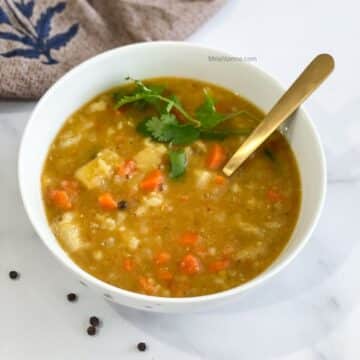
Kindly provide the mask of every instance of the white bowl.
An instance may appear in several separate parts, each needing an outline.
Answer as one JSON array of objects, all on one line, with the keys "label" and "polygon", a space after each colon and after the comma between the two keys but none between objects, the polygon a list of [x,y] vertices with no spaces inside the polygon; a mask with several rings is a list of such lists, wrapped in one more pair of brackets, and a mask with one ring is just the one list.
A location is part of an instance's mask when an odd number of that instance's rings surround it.
[{"label": "white bowl", "polygon": [[268,269],[254,279],[242,285],[226,291],[206,296],[187,298],[161,298],[134,293],[110,285],[88,274],[75,264],[59,245],[47,222],[41,193],[40,180],[43,165],[50,145],[68,116],[90,99],[101,92],[124,82],[124,78],[129,75],[139,79],[163,76],[174,76],[195,78],[218,84],[240,94],[267,112],[284,91],[277,81],[256,67],[247,63],[238,61],[209,61],[209,56],[221,57],[230,55],[217,50],[180,42],[153,42],[126,46],[108,51],[93,58],[74,68],[54,84],[39,101],[26,127],[20,148],[18,173],[21,192],[26,211],[39,236],[53,254],[84,283],[109,299],[115,302],[140,309],[163,312],[181,312],[202,310],[240,297],[244,292],[261,284],[286,266],[301,250],[309,238],[319,217],[324,199],[326,186],[326,172],[324,155],[318,135],[310,118],[301,108],[289,123],[288,139],[296,156],[300,170],[302,182],[302,203],[298,222],[290,241],[282,253]]}]

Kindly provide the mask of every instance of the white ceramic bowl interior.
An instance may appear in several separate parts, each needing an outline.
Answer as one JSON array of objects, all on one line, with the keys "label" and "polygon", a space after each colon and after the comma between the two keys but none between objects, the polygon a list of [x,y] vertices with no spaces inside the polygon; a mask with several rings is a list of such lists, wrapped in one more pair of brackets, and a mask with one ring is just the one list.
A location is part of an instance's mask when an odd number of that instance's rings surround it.
[{"label": "white ceramic bowl interior", "polygon": [[208,56],[230,56],[220,51],[191,44],[174,42],[154,42],[127,46],[108,51],[85,62],[70,71],[52,86],[38,103],[25,129],[19,155],[19,183],[24,204],[29,217],[39,236],[54,255],[84,283],[98,291],[107,298],[119,303],[140,309],[165,312],[180,312],[201,310],[237,298],[247,290],[258,285],[276,273],[292,260],[307,241],[319,217],[325,193],[325,160],[317,132],[307,114],[302,110],[297,111],[289,123],[288,139],[296,156],[300,170],[302,182],[302,201],[299,219],[295,230],[288,245],[276,261],[265,272],[246,284],[217,294],[191,298],[161,298],[137,294],[114,287],[93,277],[78,267],[60,247],[47,222],[41,194],[40,178],[44,161],[50,145],[66,119],[83,104],[99,93],[124,82],[127,75],[139,79],[163,76],[176,76],[200,79],[217,84],[234,91],[248,99],[266,112],[268,111],[284,91],[277,81],[253,65],[243,62],[209,61]]}]

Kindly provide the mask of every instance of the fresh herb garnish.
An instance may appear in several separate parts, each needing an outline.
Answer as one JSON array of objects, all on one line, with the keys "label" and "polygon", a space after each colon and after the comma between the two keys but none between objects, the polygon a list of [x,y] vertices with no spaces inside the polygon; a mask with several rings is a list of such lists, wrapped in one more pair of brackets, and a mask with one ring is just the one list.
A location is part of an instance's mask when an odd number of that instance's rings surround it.
[{"label": "fresh herb garnish", "polygon": [[[145,119],[138,124],[137,131],[146,136],[151,138],[155,141],[173,144],[174,145],[188,145],[200,138],[216,140],[222,140],[229,136],[243,136],[248,135],[253,129],[214,129],[220,124],[227,120],[243,115],[248,117],[253,120],[257,120],[255,117],[246,111],[240,111],[228,114],[219,113],[216,109],[215,105],[215,101],[211,96],[208,90],[204,90],[204,102],[196,109],[194,117],[186,111],[179,100],[175,95],[165,95],[165,88],[157,85],[146,85],[138,80],[133,80],[135,84],[135,90],[130,94],[126,94],[119,92],[114,94],[115,108],[119,108],[127,104],[135,104],[142,107],[150,105],[156,109],[159,114]],[[181,176],[185,171],[186,163],[186,157],[184,151],[173,151],[169,153],[170,161],[170,177],[176,177]],[[186,123],[180,123],[178,118],[172,112],[174,109],[182,116]]]},{"label": "fresh herb garnish", "polygon": [[186,169],[187,161],[186,154],[184,150],[180,150],[178,151],[170,151],[169,153],[170,167],[170,172],[169,174],[171,178],[176,178],[184,174]]},{"label": "fresh herb garnish", "polygon": [[151,119],[149,118],[145,118],[145,119],[139,122],[136,128],[137,131],[143,135],[147,137],[152,137],[152,133],[148,130],[147,126],[147,122]]},{"label": "fresh herb garnish", "polygon": [[164,142],[171,143],[175,145],[186,145],[191,143],[199,138],[200,130],[191,125],[187,124],[180,124],[174,114],[163,114],[158,117],[156,116],[146,120],[141,124],[140,131],[144,134],[146,134],[151,137],[155,140],[160,142]]},{"label": "fresh herb garnish", "polygon": [[191,125],[185,125],[179,125],[178,126],[173,128],[174,131],[173,138],[171,142],[176,145],[186,145],[190,144],[199,139],[200,133],[200,131],[196,128]]},{"label": "fresh herb garnish", "polygon": [[173,135],[173,126],[176,126],[178,123],[175,116],[171,114],[164,114],[160,116],[154,116],[147,120],[145,125],[147,129],[153,138],[158,141],[163,142],[171,142]]},{"label": "fresh herb garnish", "polygon": [[118,109],[126,104],[138,102],[144,100],[149,103],[156,101],[165,103],[166,107],[165,108],[168,113],[173,108],[177,109],[184,117],[187,121],[197,127],[200,127],[201,125],[200,121],[196,119],[186,112],[176,97],[166,97],[153,90],[149,87],[144,85],[140,80],[134,80],[137,87],[135,93],[118,97],[115,107]]},{"label": "fresh herb garnish", "polygon": [[215,127],[223,121],[225,117],[225,115],[221,114],[216,111],[214,99],[210,96],[209,92],[205,89],[204,91],[205,97],[203,104],[196,110],[196,117],[201,123],[201,127],[205,129],[209,129]]}]

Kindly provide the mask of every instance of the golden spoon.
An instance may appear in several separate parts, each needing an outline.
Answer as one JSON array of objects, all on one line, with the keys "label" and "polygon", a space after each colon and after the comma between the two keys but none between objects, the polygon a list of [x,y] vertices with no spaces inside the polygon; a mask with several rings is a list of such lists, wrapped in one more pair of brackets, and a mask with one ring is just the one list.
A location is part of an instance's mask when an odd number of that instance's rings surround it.
[{"label": "golden spoon", "polygon": [[327,78],[334,68],[334,59],[328,54],[321,54],[316,57],[313,60],[278,101],[270,111],[230,159],[224,167],[223,171],[227,176],[231,176],[238,167],[294,112],[308,97]]}]

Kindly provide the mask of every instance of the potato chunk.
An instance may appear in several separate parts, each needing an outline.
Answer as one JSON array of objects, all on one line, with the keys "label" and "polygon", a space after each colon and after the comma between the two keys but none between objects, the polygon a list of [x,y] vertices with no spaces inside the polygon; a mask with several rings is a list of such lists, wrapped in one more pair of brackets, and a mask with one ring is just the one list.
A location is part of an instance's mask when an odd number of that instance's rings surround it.
[{"label": "potato chunk", "polygon": [[89,189],[93,189],[102,185],[104,181],[108,179],[112,176],[115,165],[119,164],[121,160],[118,154],[112,150],[108,149],[104,149],[98,153],[97,157],[93,160],[84,165],[76,171],[75,176],[85,187]]},{"label": "potato chunk", "polygon": [[166,147],[161,144],[156,144],[152,142],[149,141],[145,142],[146,147],[135,155],[134,159],[137,164],[138,168],[143,171],[147,171],[156,168],[160,165],[163,156],[166,152]]},{"label": "potato chunk", "polygon": [[86,246],[86,242],[84,242],[81,236],[79,225],[77,222],[75,213],[70,212],[66,213],[60,218],[54,221],[51,226],[57,238],[62,242],[63,242],[66,247],[70,252],[74,252]]}]

